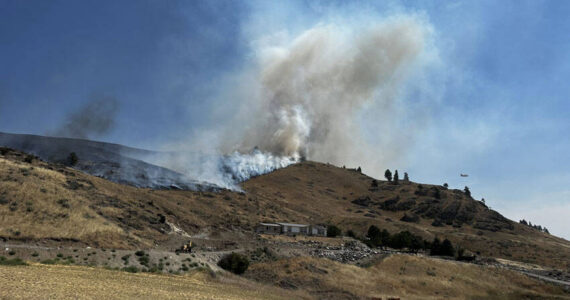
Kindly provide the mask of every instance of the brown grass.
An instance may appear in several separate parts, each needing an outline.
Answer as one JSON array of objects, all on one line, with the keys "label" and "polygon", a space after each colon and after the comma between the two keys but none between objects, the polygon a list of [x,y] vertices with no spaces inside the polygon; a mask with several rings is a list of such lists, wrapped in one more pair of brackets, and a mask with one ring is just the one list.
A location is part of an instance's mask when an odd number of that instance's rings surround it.
[{"label": "brown grass", "polygon": [[393,255],[367,268],[363,268],[322,259],[304,257],[254,265],[247,271],[246,276],[267,283],[304,289],[318,297],[326,295],[331,298],[338,298],[399,297],[403,299],[440,299],[444,298],[463,299],[525,299],[529,298],[552,299],[570,299],[570,295],[564,292],[562,288],[537,281],[520,274],[507,270],[429,258],[404,255]]},{"label": "brown grass", "polygon": [[131,273],[86,267],[32,264],[24,267],[12,267],[0,266],[0,298],[19,299],[145,299],[298,299],[304,298],[303,294],[261,285],[233,276],[217,278],[212,278],[207,274],[199,272],[184,276],[176,275],[162,275],[143,273]]}]

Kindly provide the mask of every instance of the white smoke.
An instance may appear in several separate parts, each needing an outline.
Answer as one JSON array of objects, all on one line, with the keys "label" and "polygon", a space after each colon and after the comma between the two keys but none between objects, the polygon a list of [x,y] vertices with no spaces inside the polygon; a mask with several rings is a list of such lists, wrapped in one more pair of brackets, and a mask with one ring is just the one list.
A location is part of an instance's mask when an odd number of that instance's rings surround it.
[{"label": "white smoke", "polygon": [[[208,131],[208,137],[193,137],[192,142],[203,140],[216,144],[214,155],[201,155],[174,161],[174,168],[193,178],[217,184],[224,187],[238,189],[237,183],[304,159],[333,163],[339,165],[363,165],[380,170],[388,160],[394,157],[391,153],[401,152],[414,133],[402,133],[397,124],[402,120],[413,115],[402,101],[402,94],[409,82],[427,64],[432,36],[431,27],[416,16],[399,16],[379,21],[357,25],[339,22],[316,25],[292,37],[288,34],[275,34],[271,32],[252,41],[251,65],[239,74],[230,76],[230,84],[221,84],[221,96],[232,110],[218,128]],[[390,143],[393,149],[385,148]],[[370,120],[371,111],[375,116]],[[172,161],[166,166],[173,167]]]},{"label": "white smoke", "polygon": [[[377,110],[376,128],[380,130],[393,130],[392,120],[405,115],[398,112],[401,91],[410,75],[420,65],[431,34],[430,28],[414,17],[399,17],[363,26],[344,26],[340,24],[318,25],[289,40],[262,39],[254,44],[257,63],[257,67],[241,78],[252,78],[247,87],[250,92],[237,99],[242,105],[242,113],[231,126],[231,132],[223,137],[225,150],[237,149],[242,151],[257,147],[262,151],[279,156],[297,156],[309,159],[340,164],[373,163],[381,160],[369,137],[364,136],[359,118],[364,108],[373,108]],[[378,131],[377,135],[391,136],[391,133]]]}]

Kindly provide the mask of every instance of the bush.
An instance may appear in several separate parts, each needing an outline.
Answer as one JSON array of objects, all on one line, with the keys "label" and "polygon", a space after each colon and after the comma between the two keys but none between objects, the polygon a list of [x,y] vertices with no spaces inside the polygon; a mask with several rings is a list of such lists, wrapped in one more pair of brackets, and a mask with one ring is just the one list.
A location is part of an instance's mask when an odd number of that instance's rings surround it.
[{"label": "bush", "polygon": [[144,256],[145,254],[145,252],[141,250],[138,251],[137,252],[136,250],[135,255],[141,257],[139,256]]},{"label": "bush", "polygon": [[232,253],[226,255],[219,260],[218,266],[226,270],[236,274],[243,274],[247,269],[249,265],[249,260],[244,256],[236,253]]},{"label": "bush", "polygon": [[140,256],[139,259],[139,263],[144,266],[148,266],[147,267],[149,266],[150,259],[149,261],[149,256]]},{"label": "bush", "polygon": [[0,256],[0,265],[16,266],[17,265],[27,265],[27,263],[22,260],[23,259],[17,258],[11,259],[7,259],[3,256]]},{"label": "bush", "polygon": [[341,229],[334,225],[330,225],[328,226],[327,227],[327,237],[335,237],[341,235]]},{"label": "bush", "polygon": [[348,230],[346,234],[347,236],[352,238],[356,238],[356,235],[354,231],[352,230]]},{"label": "bush", "polygon": [[120,270],[127,272],[134,273],[140,272],[139,271],[139,269],[137,267],[133,266],[128,266],[130,267],[125,267]]}]

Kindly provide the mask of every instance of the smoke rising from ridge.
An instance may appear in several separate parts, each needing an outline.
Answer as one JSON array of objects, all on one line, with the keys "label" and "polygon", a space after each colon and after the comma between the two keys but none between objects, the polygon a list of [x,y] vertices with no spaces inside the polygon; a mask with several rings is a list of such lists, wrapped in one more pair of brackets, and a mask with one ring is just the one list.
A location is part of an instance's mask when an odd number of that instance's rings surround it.
[{"label": "smoke rising from ridge", "polygon": [[53,132],[53,135],[58,136],[74,138],[83,138],[83,139],[101,136],[111,131],[115,125],[115,120],[118,108],[118,103],[117,99],[111,96],[92,96],[89,102],[84,105],[79,110],[75,111],[68,115],[64,124]]},{"label": "smoke rising from ridge", "polygon": [[[362,27],[320,24],[303,32],[291,40],[275,45],[260,42],[256,50],[257,67],[253,72],[253,87],[241,100],[243,113],[232,126],[232,132],[223,136],[223,149],[247,151],[257,146],[261,151],[278,156],[299,158],[304,156],[308,159],[339,164],[366,163],[380,160],[375,158],[383,149],[373,149],[373,145],[363,133],[360,117],[364,108],[379,107],[377,124],[386,125],[385,120],[392,120],[398,109],[399,94],[409,74],[419,61],[431,37],[429,27],[413,17],[399,17]],[[236,134],[234,127],[243,127],[241,134]],[[394,129],[390,126],[376,126],[383,129]],[[389,131],[377,134],[387,136]]]},{"label": "smoke rising from ridge", "polygon": [[[236,183],[299,161],[303,158],[340,165],[356,166],[361,165],[373,175],[379,175],[386,162],[398,157],[419,130],[413,127],[422,120],[402,98],[407,89],[422,89],[418,86],[409,87],[411,78],[426,79],[419,76],[423,67],[430,64],[432,28],[416,16],[398,16],[379,21],[356,25],[349,22],[320,23],[291,37],[287,34],[272,34],[252,39],[251,64],[244,70],[230,76],[229,83],[220,84],[220,94],[229,116],[216,127],[195,134],[191,141],[196,152],[173,156],[159,163],[194,178],[229,188],[239,189]],[[409,124],[400,128],[403,119]]]}]

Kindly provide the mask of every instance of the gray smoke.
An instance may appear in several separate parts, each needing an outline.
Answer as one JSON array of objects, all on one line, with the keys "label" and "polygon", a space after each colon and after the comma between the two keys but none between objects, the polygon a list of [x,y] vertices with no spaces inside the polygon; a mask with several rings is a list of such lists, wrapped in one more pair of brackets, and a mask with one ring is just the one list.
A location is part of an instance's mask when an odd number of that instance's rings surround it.
[{"label": "gray smoke", "polygon": [[[399,16],[378,22],[356,25],[349,23],[319,24],[291,38],[287,35],[273,34],[252,40],[251,66],[238,74],[231,75],[227,84],[220,84],[221,109],[231,118],[220,118],[220,126],[194,135],[190,143],[182,143],[184,147],[190,147],[197,151],[155,162],[199,180],[238,190],[238,182],[305,159],[351,166],[361,165],[373,175],[379,175],[388,162],[399,156],[420,131],[422,119],[403,99],[412,79],[421,78],[426,86],[430,81],[418,75],[423,68],[432,62],[431,27],[415,16]],[[426,95],[435,94],[428,86]],[[421,111],[421,101],[415,101]]]},{"label": "gray smoke", "polygon": [[115,97],[103,95],[92,96],[89,102],[76,111],[68,115],[63,125],[54,131],[51,135],[74,138],[88,138],[99,137],[110,132],[115,127],[115,120],[118,108],[118,102]]},{"label": "gray smoke", "polygon": [[[231,130],[222,135],[222,148],[227,153],[235,150],[246,152],[255,147],[261,151],[279,157],[304,158],[341,165],[360,164],[378,167],[392,156],[387,153],[395,151],[380,148],[390,141],[396,147],[403,147],[410,138],[410,134],[398,138],[397,117],[405,118],[407,113],[401,102],[401,92],[410,76],[423,62],[423,56],[430,39],[430,28],[416,18],[403,16],[360,27],[348,25],[318,25],[287,41],[257,42],[254,51],[257,64],[254,69],[240,76],[247,86],[234,93],[242,105],[237,117],[230,125]],[[365,110],[374,111],[376,115],[373,120],[364,120]],[[372,128],[378,131],[365,136],[363,127]]]}]

